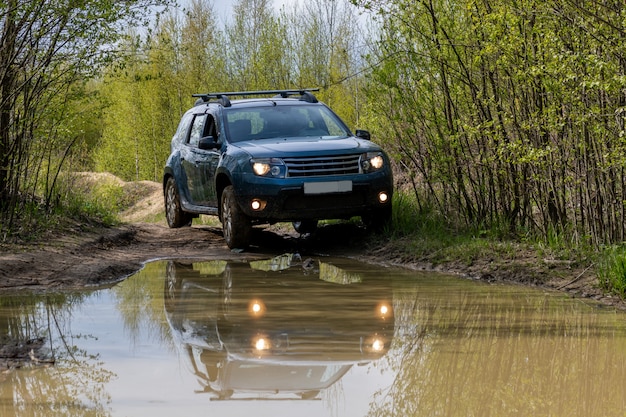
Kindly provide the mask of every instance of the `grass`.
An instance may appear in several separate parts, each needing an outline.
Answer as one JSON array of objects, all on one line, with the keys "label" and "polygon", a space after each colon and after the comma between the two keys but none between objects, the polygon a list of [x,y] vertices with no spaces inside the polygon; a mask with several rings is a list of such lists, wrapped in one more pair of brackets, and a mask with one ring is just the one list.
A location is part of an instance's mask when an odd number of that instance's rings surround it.
[{"label": "grass", "polygon": [[600,254],[597,268],[600,287],[607,292],[620,296],[622,299],[626,297],[626,246],[622,245],[615,245],[603,249]]},{"label": "grass", "polygon": [[[384,235],[386,241],[380,244],[373,240],[374,252],[403,263],[413,263],[431,267],[441,267],[447,270],[462,271],[479,276],[492,276],[506,280],[531,283],[538,285],[553,282],[563,282],[584,270],[586,277],[597,273],[598,257],[602,255],[596,249],[589,246],[576,245],[557,233],[552,234],[548,237],[534,236],[523,230],[512,233],[506,222],[497,220],[489,224],[468,225],[441,215],[439,211],[424,204],[419,205],[412,196],[398,192],[394,197],[394,208],[392,226]],[[614,269],[610,274],[617,275]]]},{"label": "grass", "polygon": [[85,187],[76,186],[75,182],[66,180],[60,183],[55,193],[57,197],[53,203],[45,204],[40,197],[29,195],[21,195],[22,199],[10,225],[5,224],[1,229],[0,242],[11,243],[30,243],[43,239],[51,233],[64,233],[67,229],[78,230],[90,227],[91,225],[106,226],[111,226],[121,223],[117,214],[124,203],[124,194],[120,185],[111,182],[95,183]]},{"label": "grass", "polygon": [[83,225],[96,224],[99,226],[114,226],[120,224],[119,212],[127,202],[127,197],[119,184],[109,183],[103,183],[101,184],[95,184],[87,192],[68,191],[65,198],[62,203],[56,206],[52,214],[58,218],[67,218],[78,222]]},{"label": "grass", "polygon": [[406,256],[410,256],[418,260],[425,260],[436,265],[452,261],[459,261],[469,265],[477,259],[483,259],[490,256],[507,257],[513,256],[515,252],[515,246],[512,241],[503,240],[498,238],[502,234],[498,228],[487,229],[467,227],[452,224],[449,220],[444,218],[435,210],[430,207],[419,208],[417,202],[408,194],[396,193],[394,200],[392,226],[386,233],[390,238]]},{"label": "grass", "polygon": [[94,219],[107,225],[114,225],[119,223],[118,212],[128,204],[123,188],[119,185],[111,183],[97,183],[88,189],[81,192],[77,192],[73,190],[67,190],[63,205],[57,207],[57,212],[63,212],[70,217]]}]

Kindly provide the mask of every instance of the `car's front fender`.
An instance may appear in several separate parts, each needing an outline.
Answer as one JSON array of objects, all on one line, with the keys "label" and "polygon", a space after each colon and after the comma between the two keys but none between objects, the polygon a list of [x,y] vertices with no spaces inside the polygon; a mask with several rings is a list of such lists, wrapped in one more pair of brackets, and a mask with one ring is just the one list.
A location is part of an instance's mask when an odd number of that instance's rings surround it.
[{"label": "car's front fender", "polygon": [[164,168],[164,172],[162,182],[163,191],[165,194],[165,189],[168,178],[173,177],[175,181],[183,207],[187,206],[189,202],[188,194],[186,184],[187,181],[185,173],[180,162],[180,152],[174,152],[169,157]]}]

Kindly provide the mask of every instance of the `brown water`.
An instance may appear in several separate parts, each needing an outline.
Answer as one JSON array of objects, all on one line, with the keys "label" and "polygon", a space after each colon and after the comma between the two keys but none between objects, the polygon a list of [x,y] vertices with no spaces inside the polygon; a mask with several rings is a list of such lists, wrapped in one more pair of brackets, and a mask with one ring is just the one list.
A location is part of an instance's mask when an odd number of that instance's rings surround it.
[{"label": "brown water", "polygon": [[514,286],[480,284],[450,276],[378,267],[338,258],[303,259],[288,255],[265,261],[248,263],[156,261],[114,288],[81,293],[44,295],[26,294],[0,297],[0,337],[15,342],[37,339],[32,355],[42,362],[0,374],[0,416],[474,416],[623,416],[626,412],[626,314],[556,294]]}]

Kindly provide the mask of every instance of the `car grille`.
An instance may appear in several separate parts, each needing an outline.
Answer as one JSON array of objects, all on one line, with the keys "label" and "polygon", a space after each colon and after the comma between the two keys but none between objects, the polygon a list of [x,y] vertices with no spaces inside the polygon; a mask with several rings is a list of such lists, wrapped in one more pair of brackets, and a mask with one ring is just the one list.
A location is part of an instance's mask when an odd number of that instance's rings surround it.
[{"label": "car grille", "polygon": [[341,155],[337,156],[309,157],[304,157],[282,158],[287,168],[287,177],[302,177],[327,176],[357,174],[360,172],[359,165],[360,155]]}]

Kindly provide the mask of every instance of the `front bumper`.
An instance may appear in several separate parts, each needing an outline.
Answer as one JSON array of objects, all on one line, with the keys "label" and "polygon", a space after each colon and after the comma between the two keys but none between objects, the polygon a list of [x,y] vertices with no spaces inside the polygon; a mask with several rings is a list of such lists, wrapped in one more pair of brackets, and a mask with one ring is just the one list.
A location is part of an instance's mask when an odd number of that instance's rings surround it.
[{"label": "front bumper", "polygon": [[[390,205],[393,189],[393,179],[385,172],[346,177],[338,177],[279,179],[268,178],[251,175],[244,176],[243,184],[236,192],[239,205],[244,213],[251,218],[268,222],[333,219],[345,219],[355,216],[361,216],[376,212]],[[349,191],[305,193],[305,182],[321,184],[352,183]],[[382,192],[388,197],[384,202],[379,201]],[[257,209],[252,208],[255,201],[259,203]]]}]

